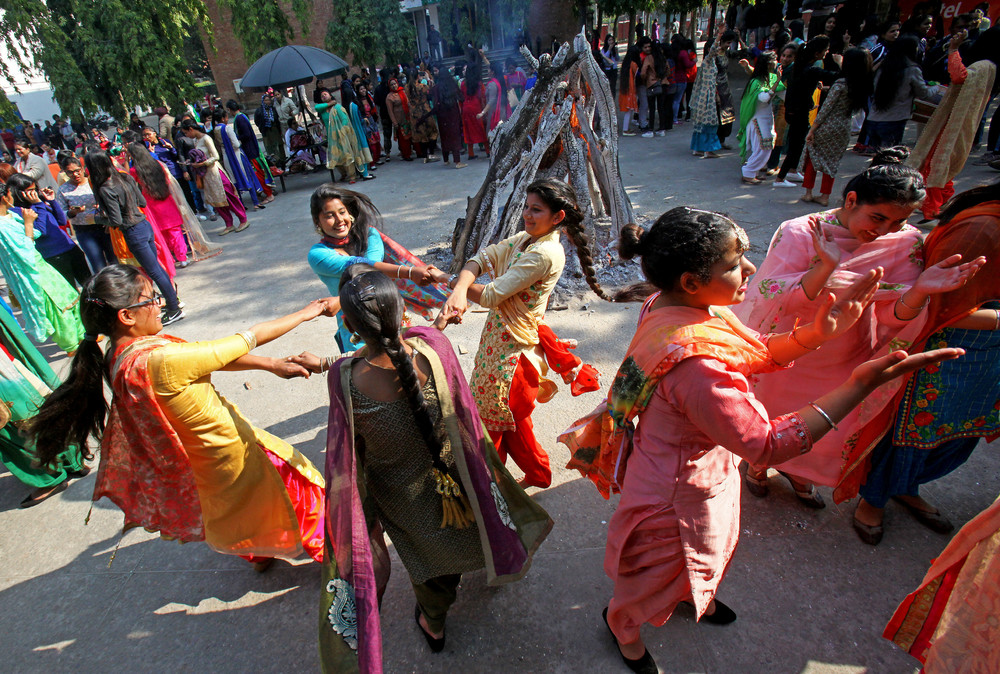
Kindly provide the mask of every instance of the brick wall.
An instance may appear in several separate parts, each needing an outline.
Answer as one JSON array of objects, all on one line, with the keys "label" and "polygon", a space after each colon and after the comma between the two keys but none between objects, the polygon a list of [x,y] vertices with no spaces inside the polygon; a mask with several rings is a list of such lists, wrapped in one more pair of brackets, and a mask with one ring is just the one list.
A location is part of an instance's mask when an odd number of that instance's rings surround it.
[{"label": "brick wall", "polygon": [[559,42],[571,41],[579,31],[582,24],[576,13],[576,3],[571,0],[532,0],[528,13],[527,26],[532,50],[534,50],[537,38],[541,39],[542,51],[548,51],[553,34]]},{"label": "brick wall", "polygon": [[[245,92],[241,95],[237,95],[232,80],[240,79],[250,66],[245,60],[243,46],[231,29],[230,10],[220,8],[216,0],[205,0],[207,11],[214,25],[214,34],[215,51],[205,42],[205,49],[219,93],[219,97],[224,102],[232,98],[236,99],[249,108],[254,108],[259,104],[260,96],[259,92]],[[297,18],[292,14],[290,1],[282,0],[281,4],[290,18],[290,22],[295,33],[292,43],[323,48],[327,26],[333,14],[333,2],[315,2],[313,6],[312,19],[308,33],[303,35]],[[349,62],[350,58],[345,54],[336,54]],[[307,90],[311,93],[311,87],[307,86]]]}]

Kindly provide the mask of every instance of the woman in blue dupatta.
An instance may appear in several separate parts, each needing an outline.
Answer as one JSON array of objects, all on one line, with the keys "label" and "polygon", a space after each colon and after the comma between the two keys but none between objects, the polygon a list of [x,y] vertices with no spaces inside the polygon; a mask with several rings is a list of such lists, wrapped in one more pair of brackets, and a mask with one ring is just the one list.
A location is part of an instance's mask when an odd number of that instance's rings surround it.
[{"label": "woman in blue dupatta", "polygon": [[352,100],[349,104],[348,111],[352,128],[358,139],[358,144],[361,154],[365,160],[364,168],[359,166],[359,171],[363,177],[376,177],[369,172],[376,170],[364,125],[359,107],[356,101]]},{"label": "woman in blue dupatta", "polygon": [[[907,510],[921,523],[937,533],[948,533],[955,527],[938,509],[920,496],[919,487],[961,467],[983,437],[991,440],[1000,435],[1000,242],[1000,181],[959,194],[941,210],[939,223],[924,242],[926,266],[931,266],[959,252],[965,260],[985,255],[987,263],[964,287],[930,297],[926,325],[908,351],[959,346],[967,353],[960,359],[928,367],[911,374],[885,413],[860,430],[859,444],[872,446],[871,453],[844,482],[852,490],[844,495],[851,498],[864,476],[853,524],[862,541],[875,546],[882,539],[884,509],[891,498]],[[877,432],[889,429],[880,440]]]},{"label": "woman in blue dupatta", "polygon": [[238,192],[249,191],[255,209],[265,209],[258,197],[263,190],[253,166],[243,150],[234,129],[228,122],[228,115],[225,110],[220,108],[213,113],[214,132],[219,145],[223,150],[227,167],[232,175],[233,183]]},{"label": "woman in blue dupatta", "polygon": [[546,512],[526,495],[503,466],[484,428],[450,342],[434,328],[413,328],[400,335],[403,306],[397,286],[381,272],[365,272],[350,280],[340,291],[345,320],[370,346],[328,367],[313,367],[314,371],[329,369],[330,404],[326,470],[328,505],[319,630],[321,661],[324,672],[382,672],[382,656],[379,605],[389,579],[390,562],[384,536],[387,532],[408,573],[417,599],[414,618],[433,653],[445,648],[445,615],[454,601],[462,573],[485,568],[489,586],[515,581],[526,575],[533,554],[549,532],[553,522]]}]

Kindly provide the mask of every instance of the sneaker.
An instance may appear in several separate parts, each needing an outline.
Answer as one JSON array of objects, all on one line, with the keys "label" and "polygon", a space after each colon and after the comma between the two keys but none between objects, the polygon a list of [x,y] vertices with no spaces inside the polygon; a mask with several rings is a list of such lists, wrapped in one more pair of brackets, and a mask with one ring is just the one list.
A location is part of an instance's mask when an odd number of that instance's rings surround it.
[{"label": "sneaker", "polygon": [[181,261],[176,263],[176,268],[181,269],[188,267],[190,263],[189,262],[185,260],[186,261]]},{"label": "sneaker", "polygon": [[172,312],[165,309],[161,315],[161,322],[163,326],[169,325],[182,319],[186,316],[185,315],[182,309],[178,308]]},{"label": "sneaker", "polygon": [[794,173],[789,173],[786,177],[786,181],[796,182],[800,183],[804,181],[804,176],[800,173],[796,172]]},{"label": "sneaker", "polygon": [[200,221],[204,221],[203,222],[208,220],[208,217],[200,214],[197,216]]},{"label": "sneaker", "polygon": [[792,188],[796,187],[796,184],[791,182],[787,180],[777,181],[777,180],[773,183],[775,187]]},{"label": "sneaker", "polygon": [[992,152],[986,152],[980,157],[974,160],[973,163],[975,165],[988,165],[992,162],[1000,160],[1000,154]]},{"label": "sneaker", "polygon": [[646,138],[650,138],[654,137],[654,132],[650,131],[647,131],[643,133],[642,132],[641,137]]},{"label": "sneaker", "polygon": [[623,130],[622,135],[625,136],[635,136],[638,134],[633,130]]},{"label": "sneaker", "polygon": [[665,137],[666,133],[666,130],[657,130],[654,135],[657,137]]}]

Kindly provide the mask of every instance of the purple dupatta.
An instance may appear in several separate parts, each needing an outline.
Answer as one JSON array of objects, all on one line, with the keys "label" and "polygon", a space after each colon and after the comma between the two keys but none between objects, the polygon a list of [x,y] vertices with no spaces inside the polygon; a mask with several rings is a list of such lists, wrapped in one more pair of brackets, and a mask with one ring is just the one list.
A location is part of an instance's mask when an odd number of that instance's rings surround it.
[{"label": "purple dupatta", "polygon": [[[326,549],[324,558],[319,633],[321,662],[324,672],[382,672],[381,633],[379,611],[380,598],[389,580],[390,564],[382,527],[374,516],[363,511],[365,486],[358,483],[359,469],[354,443],[349,381],[352,358],[343,358],[332,368],[329,377],[330,404],[326,467],[327,490]],[[451,440],[457,469],[475,515],[484,554],[488,584],[496,585],[520,579],[528,570],[533,553],[549,533],[553,523],[549,515],[520,488],[501,463],[485,429],[450,341],[434,328],[422,327],[408,329],[405,336],[409,344],[430,360],[444,424]]]}]

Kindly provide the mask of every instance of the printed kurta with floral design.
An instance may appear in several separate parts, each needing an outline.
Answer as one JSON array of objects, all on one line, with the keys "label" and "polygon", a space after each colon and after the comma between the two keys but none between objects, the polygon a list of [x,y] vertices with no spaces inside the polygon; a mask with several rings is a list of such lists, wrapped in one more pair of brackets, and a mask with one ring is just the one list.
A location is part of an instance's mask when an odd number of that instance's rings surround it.
[{"label": "printed kurta with floral design", "polygon": [[555,384],[544,377],[548,369],[538,340],[538,324],[542,322],[548,299],[565,265],[565,254],[559,239],[559,230],[555,230],[533,242],[528,234],[523,232],[484,249],[473,260],[494,279],[483,291],[479,304],[490,309],[469,383],[484,424],[492,431],[514,430],[515,426],[508,402],[511,381],[522,353],[538,372],[540,380],[538,402],[547,402],[557,390]]},{"label": "printed kurta with floral design", "polygon": [[[826,292],[841,293],[859,278],[878,266],[886,271],[873,300],[850,330],[797,360],[792,368],[759,377],[753,391],[773,417],[795,410],[838,387],[858,365],[885,351],[908,347],[927,316],[922,314],[912,321],[902,321],[894,316],[896,300],[911,287],[923,269],[923,247],[919,231],[907,224],[899,231],[865,243],[858,240],[837,218],[835,210],[799,217],[780,224],[764,261],[750,283],[746,299],[735,307],[736,314],[751,328],[765,332],[787,332],[798,322],[811,323]],[[891,383],[881,387],[820,440],[808,455],[794,458],[778,467],[798,477],[831,487],[839,485],[857,430],[892,399],[900,384]],[[810,300],[802,288],[802,277],[818,260],[809,229],[810,218],[818,218],[824,232],[831,234],[841,251],[841,261],[815,299]]]},{"label": "printed kurta with floral design", "polygon": [[[879,354],[909,346],[925,321],[927,312],[910,321],[900,321],[894,314],[896,301],[916,280],[923,269],[922,239],[918,230],[905,224],[900,231],[862,243],[838,220],[835,210],[800,217],[781,224],[775,233],[763,264],[750,282],[746,299],[733,310],[750,328],[764,332],[787,332],[799,323],[812,322],[826,292],[841,293],[864,274],[879,266],[886,271],[872,302],[850,330],[816,350],[798,358],[790,369],[763,375],[755,382],[754,393],[773,417],[796,410],[839,386],[857,366]],[[892,399],[900,383],[891,383],[879,388],[820,440],[808,455],[797,457],[779,466],[781,470],[828,487],[840,483],[857,431]],[[810,232],[811,218],[818,218],[825,233],[831,234],[841,251],[841,261],[815,299],[809,300],[801,285],[802,276],[818,261]]]}]

